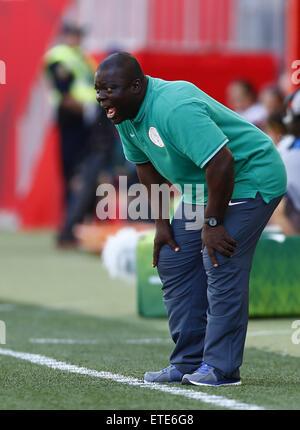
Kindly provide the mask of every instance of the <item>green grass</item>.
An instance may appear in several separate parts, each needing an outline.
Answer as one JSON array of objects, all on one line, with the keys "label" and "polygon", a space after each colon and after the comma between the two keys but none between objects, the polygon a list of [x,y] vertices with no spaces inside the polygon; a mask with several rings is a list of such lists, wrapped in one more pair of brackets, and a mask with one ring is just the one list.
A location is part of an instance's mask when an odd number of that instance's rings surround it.
[{"label": "green grass", "polygon": [[[166,319],[143,319],[136,314],[135,286],[118,280],[110,280],[99,258],[78,252],[65,252],[54,250],[51,234],[16,234],[0,233],[0,319],[6,322],[6,344],[0,347],[12,350],[44,355],[69,363],[100,371],[105,371],[140,378],[146,370],[156,370],[166,366],[173,344],[163,339],[168,339],[168,327]],[[216,406],[178,396],[83,375],[74,374],[31,363],[0,354],[0,409],[70,409],[126,409],[175,410],[217,409]],[[192,390],[208,392],[249,404],[253,404],[269,409],[300,409],[300,383],[299,368],[300,346],[291,343],[291,323],[293,319],[283,319],[251,320],[249,324],[249,334],[256,334],[247,338],[244,362],[241,370],[243,382],[241,387],[198,388],[194,387],[184,387]],[[91,340],[97,342],[93,344],[66,344],[32,343],[31,338],[70,339],[81,341]],[[161,343],[133,344],[127,341],[146,338],[162,339]],[[12,304],[11,308],[1,308],[1,304]],[[267,330],[271,334],[265,335],[258,334]]]}]

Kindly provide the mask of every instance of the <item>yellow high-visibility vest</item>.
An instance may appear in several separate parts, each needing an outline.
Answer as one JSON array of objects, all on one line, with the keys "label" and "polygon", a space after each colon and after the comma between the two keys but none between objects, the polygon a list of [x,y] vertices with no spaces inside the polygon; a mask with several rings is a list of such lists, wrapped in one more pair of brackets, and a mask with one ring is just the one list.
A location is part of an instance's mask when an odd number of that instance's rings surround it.
[{"label": "yellow high-visibility vest", "polygon": [[[75,77],[70,88],[70,95],[77,101],[81,103],[96,103],[96,94],[94,88],[94,72],[96,67],[91,67],[91,61],[84,57],[83,53],[79,47],[73,47],[62,44],[63,45],[58,45],[50,49],[45,55],[44,59],[46,68],[58,62]],[[58,105],[61,99],[61,94],[55,89],[55,101]]]}]

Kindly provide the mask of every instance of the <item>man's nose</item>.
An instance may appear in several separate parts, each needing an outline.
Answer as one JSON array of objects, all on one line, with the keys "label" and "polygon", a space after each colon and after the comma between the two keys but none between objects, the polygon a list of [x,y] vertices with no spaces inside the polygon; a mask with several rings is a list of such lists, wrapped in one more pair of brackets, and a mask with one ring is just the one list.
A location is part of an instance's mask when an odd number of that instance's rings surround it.
[{"label": "man's nose", "polygon": [[96,98],[97,102],[100,103],[101,101],[101,97],[99,93],[97,93]]},{"label": "man's nose", "polygon": [[105,92],[101,91],[99,91],[96,96],[96,99],[98,102],[99,103],[103,101],[107,98]]}]

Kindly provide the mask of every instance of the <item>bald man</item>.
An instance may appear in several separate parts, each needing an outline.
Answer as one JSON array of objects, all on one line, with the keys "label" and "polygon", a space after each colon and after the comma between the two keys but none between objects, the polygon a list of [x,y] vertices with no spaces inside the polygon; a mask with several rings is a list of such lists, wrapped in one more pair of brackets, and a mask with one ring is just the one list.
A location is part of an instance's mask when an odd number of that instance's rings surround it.
[{"label": "bald man", "polygon": [[[118,53],[110,56],[101,63],[95,75],[95,86],[98,101],[118,129],[126,158],[136,164],[139,181],[147,187],[151,201],[151,185],[169,182],[184,190],[183,198],[171,222],[160,212],[156,224],[153,258],[153,266],[157,268],[163,287],[163,295],[168,314],[170,331],[175,346],[170,358],[170,365],[160,371],[144,373],[144,382],[179,382],[196,385],[241,385],[239,369],[242,363],[248,316],[249,278],[253,254],[259,237],[286,189],[286,176],[285,169],[272,141],[261,131],[241,117],[216,101],[189,82],[181,81],[170,82],[144,75],[138,61],[129,53]],[[188,214],[193,212],[199,205],[205,208],[205,217],[202,223],[194,228],[187,228]],[[203,185],[204,195],[198,195],[196,187],[199,183]],[[190,192],[185,192],[184,185],[189,185]]]}]

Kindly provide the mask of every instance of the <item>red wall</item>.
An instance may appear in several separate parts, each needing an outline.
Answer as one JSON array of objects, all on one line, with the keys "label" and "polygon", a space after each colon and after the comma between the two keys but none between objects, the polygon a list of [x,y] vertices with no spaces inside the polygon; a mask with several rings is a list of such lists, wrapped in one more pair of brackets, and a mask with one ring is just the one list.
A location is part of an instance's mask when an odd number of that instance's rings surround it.
[{"label": "red wall", "polygon": [[230,34],[235,22],[237,6],[235,0],[189,0],[187,3],[186,0],[149,0],[147,36],[147,42],[149,46],[157,46],[157,44],[168,42],[169,47],[173,42],[180,43],[186,38],[187,26],[192,28],[192,38],[193,42],[199,42],[203,49],[218,50],[230,39]]},{"label": "red wall", "polygon": [[16,123],[26,108],[31,88],[40,73],[40,63],[49,42],[54,36],[62,14],[70,0],[32,0],[28,1],[14,1],[6,2],[0,1],[0,59],[6,63],[6,85],[0,85],[0,193],[0,209],[20,210],[19,205],[22,204],[16,194],[16,143]]},{"label": "red wall", "polygon": [[273,82],[276,78],[276,60],[270,55],[261,55],[257,54],[247,55],[230,54],[226,55],[217,54],[195,55],[159,54],[148,52],[142,52],[136,54],[146,74],[168,80],[186,80],[193,83],[213,97],[222,103],[226,104],[226,89],[229,83],[234,79],[238,78],[249,79],[258,91],[263,85]]}]

